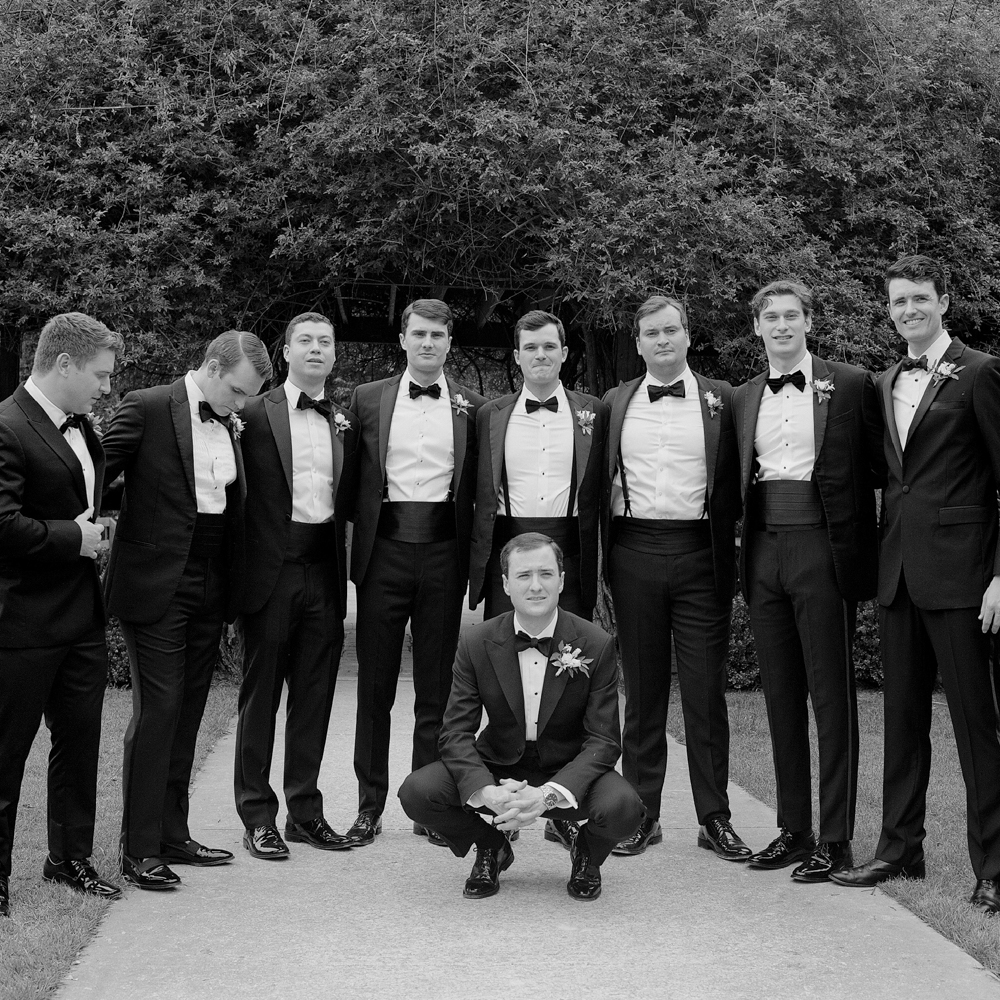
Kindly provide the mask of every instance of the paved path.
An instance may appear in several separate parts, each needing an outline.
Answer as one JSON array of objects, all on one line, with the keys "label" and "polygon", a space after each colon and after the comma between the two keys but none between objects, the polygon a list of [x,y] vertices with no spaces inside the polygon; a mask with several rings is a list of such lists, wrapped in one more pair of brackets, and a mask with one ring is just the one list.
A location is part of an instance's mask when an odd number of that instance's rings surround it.
[{"label": "paved path", "polygon": [[[483,902],[462,899],[461,888],[471,864],[417,837],[392,794],[384,818],[384,832],[371,847],[327,854],[299,844],[285,863],[252,860],[240,846],[241,828],[232,801],[233,726],[198,775],[192,800],[192,833],[198,840],[236,852],[234,864],[217,869],[180,869],[185,885],[173,894],[133,891],[115,905],[59,992],[59,1000],[268,1000],[288,997],[399,1000],[550,1000],[588,993],[601,998],[823,1000],[974,1000],[1000,997],[1000,983],[973,960],[881,893],[797,884],[784,873],[753,872],[695,847],[696,827],[683,750],[672,742],[663,808],[664,842],[637,858],[609,858],[604,870],[604,894],[594,903],[575,902],[565,893],[569,857],[559,846],[543,841],[540,826],[523,832],[499,895]],[[341,833],[357,810],[352,758],[356,681],[348,663],[335,702],[323,775],[327,817]],[[775,813],[736,787],[731,789],[735,825],[753,848],[763,847],[774,835]],[[408,771],[413,685],[405,675],[399,683],[390,778],[396,787]]]}]

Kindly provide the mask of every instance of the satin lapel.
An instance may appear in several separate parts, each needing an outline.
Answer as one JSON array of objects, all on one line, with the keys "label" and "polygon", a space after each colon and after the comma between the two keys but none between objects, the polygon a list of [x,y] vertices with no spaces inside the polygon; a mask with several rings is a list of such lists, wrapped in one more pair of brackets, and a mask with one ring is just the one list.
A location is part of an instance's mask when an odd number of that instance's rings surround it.
[{"label": "satin lapel", "polygon": [[498,497],[501,486],[502,470],[505,447],[506,430],[515,404],[520,396],[516,394],[508,406],[494,408],[490,414],[489,438],[490,442],[494,490],[494,494]]},{"label": "satin lapel", "polygon": [[[576,393],[567,391],[566,395],[570,403],[573,422],[574,444],[574,450],[578,490],[584,479],[592,448],[593,440],[593,429],[589,434],[585,434],[582,425],[577,417],[578,413],[589,409],[588,405],[582,403]],[[572,517],[573,511],[568,512]]]},{"label": "satin lapel", "polygon": [[459,412],[458,408],[451,405],[450,399],[456,394],[457,390],[450,381],[446,379],[452,416],[454,449],[454,465],[451,491],[453,498],[457,495],[465,460],[468,443],[469,423],[470,419],[475,419],[469,407],[469,412],[463,413]]},{"label": "satin lapel", "polygon": [[749,487],[753,464],[756,426],[761,402],[766,385],[767,372],[760,374],[748,383],[748,388],[744,398],[744,412],[741,457],[741,480],[744,494]]},{"label": "satin lapel", "polygon": [[379,455],[382,479],[384,484],[386,473],[386,460],[390,427],[399,385],[403,374],[389,378],[382,386],[379,407],[378,433],[379,449]]},{"label": "satin lapel", "polygon": [[78,497],[88,507],[94,505],[94,498],[87,498],[82,466],[76,454],[50,418],[25,390],[23,399],[19,399],[19,404],[36,432],[43,441],[63,463],[71,474]]},{"label": "satin lapel", "polygon": [[94,505],[94,518],[100,514],[100,500],[103,494],[103,485],[105,469],[105,458],[103,449],[90,421],[86,421],[83,431],[90,455],[94,463],[95,473],[95,498],[87,498],[87,506]]},{"label": "satin lapel", "polygon": [[284,388],[280,387],[264,397],[264,408],[278,452],[290,496],[293,495],[292,447],[287,399]]},{"label": "satin lapel", "polygon": [[[550,661],[546,667],[539,708],[536,739],[540,739],[542,734],[570,679],[568,670],[557,675],[556,668]],[[581,646],[583,641],[579,639],[569,625],[569,621],[565,613],[560,610],[551,646],[551,655],[558,652],[560,643],[564,642],[573,650]]]},{"label": "satin lapel", "polygon": [[641,376],[627,383],[620,382],[614,398],[610,422],[607,452],[609,480],[613,482],[616,471],[624,421],[629,402],[645,376]]},{"label": "satin lapel", "polygon": [[484,639],[484,645],[505,697],[518,723],[523,735],[526,724],[524,706],[524,695],[517,652],[514,647],[513,638],[512,612],[503,617],[508,624],[504,632],[510,631],[509,637],[505,634],[503,639]]},{"label": "satin lapel", "polygon": [[338,493],[344,460],[344,440],[343,433],[338,433],[334,422],[336,414],[341,411],[336,407],[332,407],[328,422],[330,427],[332,451],[333,470],[332,479],[332,496],[335,502]]},{"label": "satin lapel", "polygon": [[[918,426],[938,393],[946,382],[951,380],[944,378],[939,379],[935,385],[932,377],[927,385],[915,412],[908,432],[907,443],[911,442]],[[954,338],[941,360],[948,362],[958,362],[966,347],[958,338]],[[962,373],[958,373],[960,378]]]},{"label": "satin lapel", "polygon": [[[812,389],[814,425],[814,453],[817,459],[821,453],[832,396],[830,400],[822,401],[816,391]],[[829,367],[823,359],[813,355],[813,383],[818,379],[828,378]]]},{"label": "satin lapel", "polygon": [[712,386],[700,375],[693,373],[697,382],[699,390],[699,399],[703,424],[706,459],[707,481],[707,495],[706,500],[710,501],[714,486],[714,481],[718,457],[721,422],[718,414],[713,416],[709,410],[705,393],[712,390]]},{"label": "satin lapel", "polygon": [[241,501],[245,501],[247,493],[244,462],[243,462],[241,445],[239,440],[234,433],[231,425],[227,422],[226,426],[232,443],[236,468],[237,476],[236,480]]},{"label": "satin lapel", "polygon": [[900,467],[902,467],[903,457],[903,450],[895,418],[892,394],[893,386],[901,367],[901,362],[897,362],[897,364],[891,367],[882,377],[882,395],[885,421]]},{"label": "satin lapel", "polygon": [[192,500],[197,500],[194,471],[193,444],[190,408],[183,380],[178,380],[174,385],[170,400],[170,410],[182,465]]}]

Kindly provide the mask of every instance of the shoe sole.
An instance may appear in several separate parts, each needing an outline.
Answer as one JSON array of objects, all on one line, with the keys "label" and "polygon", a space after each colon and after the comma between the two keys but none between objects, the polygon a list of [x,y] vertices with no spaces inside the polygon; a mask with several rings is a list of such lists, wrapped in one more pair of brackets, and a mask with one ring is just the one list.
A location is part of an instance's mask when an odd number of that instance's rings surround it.
[{"label": "shoe sole", "polygon": [[330,851],[345,850],[349,849],[355,844],[351,841],[339,844],[331,844],[318,842],[307,837],[296,833],[291,832],[286,829],[284,833],[284,840],[296,843],[305,843],[317,849]]},{"label": "shoe sole", "polygon": [[183,865],[194,867],[214,867],[230,863],[234,859],[232,857],[215,860],[210,860],[190,859],[179,856],[174,856],[162,853],[158,856],[162,862],[168,866]]},{"label": "shoe sole", "polygon": [[286,851],[277,853],[265,853],[258,851],[248,844],[244,842],[243,846],[250,856],[262,860],[277,861],[289,859],[290,852]]},{"label": "shoe sole", "polygon": [[613,848],[611,852],[613,855],[622,857],[627,856],[637,856],[645,852],[647,847],[656,845],[662,843],[663,837],[661,833],[650,838],[639,847],[635,849],[620,849],[619,847]]},{"label": "shoe sole", "polygon": [[145,891],[172,891],[176,889],[180,886],[181,882],[161,885],[146,885],[134,880],[123,872],[121,878],[132,887]]}]

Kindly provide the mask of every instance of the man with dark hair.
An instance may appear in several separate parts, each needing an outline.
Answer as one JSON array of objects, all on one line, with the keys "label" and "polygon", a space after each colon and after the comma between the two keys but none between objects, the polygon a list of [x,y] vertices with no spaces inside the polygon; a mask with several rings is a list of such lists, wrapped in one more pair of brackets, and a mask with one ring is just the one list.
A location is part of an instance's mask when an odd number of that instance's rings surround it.
[{"label": "man with dark hair", "polygon": [[991,655],[992,637],[1000,628],[1000,550],[998,546],[997,484],[1000,480],[1000,360],[970,348],[944,328],[943,319],[950,303],[942,267],[925,256],[910,256],[891,265],[885,278],[889,315],[908,348],[907,356],[879,378],[879,391],[885,423],[884,452],[889,478],[883,497],[878,595],[881,611],[881,651],[884,670],[884,775],[882,832],[873,860],[834,877],[842,885],[868,887],[898,876],[923,877],[926,797],[930,766],[931,695],[938,670],[945,690],[967,792],[968,845],[976,881],[971,904],[989,915],[1000,911],[1000,745]]},{"label": "man with dark hair", "polygon": [[744,861],[750,852],[732,828],[728,794],[729,732],[725,687],[735,556],[734,526],[739,514],[738,467],[732,421],[731,385],[692,373],[686,361],[690,338],[684,304],[676,299],[654,294],[638,308],[634,321],[637,352],[646,364],[647,374],[611,389],[604,400],[612,409],[605,466],[604,569],[613,596],[622,658],[626,702],[623,741],[623,775],[638,789],[647,817],[633,836],[615,847],[615,855],[637,855],[663,839],[659,816],[667,762],[666,723],[671,680],[671,642],[676,656],[691,784],[699,825],[698,843],[728,861]]},{"label": "man with dark hair", "polygon": [[203,715],[224,621],[234,621],[245,572],[243,513],[246,491],[239,437],[244,427],[238,413],[272,373],[266,349],[254,334],[230,330],[209,343],[201,367],[170,384],[128,393],[113,418],[104,437],[109,482],[124,472],[124,498],[104,584],[108,610],[120,618],[132,668],[133,713],[125,736],[121,865],[124,879],[143,889],[171,889],[181,881],[166,863],[205,866],[229,862],[231,852],[206,848],[191,839],[188,824],[188,793],[197,733]]},{"label": "man with dark hair", "polygon": [[[486,400],[442,373],[451,344],[452,312],[445,302],[420,298],[404,310],[399,340],[407,359],[406,373],[356,387],[350,407],[359,422],[358,473],[350,574],[357,587],[358,704],[354,762],[359,784],[359,815],[347,833],[356,847],[371,844],[379,831],[388,788],[390,713],[394,702],[406,624],[409,619],[413,643],[413,679],[416,697],[412,763],[414,770],[438,758],[437,740],[448,695],[467,579],[476,477],[476,410]],[[428,835],[419,825],[413,832]]]},{"label": "man with dark hair", "polygon": [[48,766],[48,851],[42,877],[109,900],[120,896],[120,889],[99,877],[88,859],[92,853],[102,706],[107,673],[104,610],[96,564],[102,529],[93,519],[99,509],[105,466],[104,451],[87,416],[100,396],[108,394],[117,353],[124,347],[121,336],[84,313],[67,313],[48,320],[40,335],[31,376],[0,404],[0,916],[9,916],[9,881],[16,815],[25,763],[43,715],[52,737]]},{"label": "man with dark hair", "polygon": [[[753,299],[754,328],[765,349],[770,368],[735,390],[733,404],[741,461],[741,488],[746,505],[741,550],[741,582],[755,640],[773,747],[777,791],[779,836],[748,861],[751,868],[774,870],[798,863],[791,876],[800,882],[820,882],[851,866],[858,769],[858,727],[852,651],[857,602],[874,596],[877,568],[874,490],[885,483],[881,447],[882,424],[872,375],[850,364],[823,360],[807,351],[806,336],[812,328],[812,294],[801,282],[777,281],[761,289]],[[812,700],[819,745],[819,844],[813,830],[807,698]]]},{"label": "man with dark hair", "polygon": [[[411,773],[398,792],[404,809],[415,822],[437,831],[456,856],[463,858],[474,844],[478,855],[463,893],[467,898],[484,899],[499,892],[499,876],[515,859],[507,835],[532,824],[541,816],[588,820],[571,844],[571,874],[566,889],[573,899],[594,901],[602,891],[601,866],[616,842],[630,835],[643,818],[643,808],[637,794],[613,768],[620,754],[617,670],[613,639],[598,627],[558,607],[563,582],[562,553],[552,539],[540,533],[524,533],[508,541],[501,552],[502,576],[514,609],[464,632],[454,665],[454,681],[441,735],[441,759]],[[484,709],[489,723],[479,732]]]},{"label": "man with dark hair", "polygon": [[241,442],[247,481],[246,538],[255,563],[245,583],[241,607],[245,641],[244,674],[240,691],[235,763],[236,808],[246,829],[242,843],[252,856],[263,859],[283,859],[290,853],[277,828],[278,799],[269,782],[277,711],[285,682],[288,688],[285,731],[284,790],[287,812],[284,838],[330,851],[351,845],[326,822],[318,783],[343,643],[347,596],[345,529],[352,499],[351,483],[358,424],[355,414],[325,400],[325,384],[336,360],[333,323],[321,314],[307,313],[294,317],[287,326],[283,353],[289,369],[284,384],[249,401],[243,411],[246,427]]}]

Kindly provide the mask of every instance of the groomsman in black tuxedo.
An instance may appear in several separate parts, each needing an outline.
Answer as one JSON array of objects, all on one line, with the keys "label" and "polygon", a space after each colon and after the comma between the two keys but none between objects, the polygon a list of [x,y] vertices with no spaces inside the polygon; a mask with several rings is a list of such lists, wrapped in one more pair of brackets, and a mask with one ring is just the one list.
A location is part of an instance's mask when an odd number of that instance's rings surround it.
[{"label": "groomsman in black tuxedo", "polygon": [[269,393],[249,400],[243,412],[246,425],[241,441],[247,480],[246,527],[247,547],[253,559],[244,588],[242,606],[245,647],[244,676],[240,691],[235,768],[236,805],[246,830],[242,843],[254,858],[281,859],[290,853],[277,828],[278,799],[269,781],[278,706],[285,682],[288,686],[283,785],[287,810],[285,839],[332,851],[351,846],[347,838],[336,833],[324,819],[322,794],[317,787],[344,638],[347,593],[345,529],[351,502],[351,473],[358,430],[356,415],[325,399],[325,384],[336,358],[333,324],[320,313],[305,313],[292,318],[285,331],[284,357],[289,367],[287,380]]},{"label": "groomsman in black tuxedo", "polygon": [[626,698],[623,740],[623,775],[637,788],[647,813],[640,829],[613,849],[617,855],[636,855],[662,840],[659,816],[667,760],[666,721],[671,680],[671,638],[675,647],[691,784],[699,825],[698,844],[729,861],[744,862],[751,852],[732,828],[728,794],[729,738],[726,665],[735,569],[735,523],[739,515],[738,462],[734,437],[730,385],[694,374],[686,364],[690,338],[685,308],[679,300],[655,294],[638,307],[634,321],[636,348],[648,368],[646,375],[612,389],[604,399],[612,408],[606,458],[604,522],[605,572],[612,592],[622,655]]},{"label": "groomsman in black tuxedo", "polygon": [[[357,587],[358,706],[354,764],[359,783],[359,815],[347,833],[354,846],[370,845],[379,832],[387,794],[390,723],[407,620],[411,624],[415,697],[412,766],[416,769],[438,758],[437,740],[450,687],[468,573],[476,476],[476,410],[486,400],[442,373],[451,344],[453,314],[445,302],[420,298],[403,312],[400,344],[407,356],[406,373],[356,387],[350,407],[359,422],[358,472],[350,573]],[[417,825],[414,832],[425,836],[429,832]]]},{"label": "groomsman in black tuxedo", "polygon": [[250,332],[228,331],[209,343],[202,366],[170,384],[128,393],[104,435],[108,482],[125,472],[124,498],[104,586],[109,611],[120,618],[132,668],[133,712],[125,737],[121,866],[125,880],[143,889],[171,889],[181,881],[168,865],[214,866],[232,860],[232,853],[193,842],[188,827],[188,795],[195,745],[217,656],[224,621],[234,621],[246,571],[243,516],[246,490],[239,438],[243,425],[238,414],[272,372],[265,346]]},{"label": "groomsman in black tuxedo", "polygon": [[50,319],[41,332],[30,377],[0,404],[0,916],[8,916],[12,843],[25,762],[43,716],[52,736],[48,767],[48,850],[42,877],[106,899],[119,898],[122,890],[99,877],[91,864],[102,709],[107,676],[104,610],[96,564],[102,529],[93,519],[99,510],[105,467],[104,451],[87,417],[96,401],[108,393],[117,352],[123,348],[122,338],[98,321],[81,313],[65,313]]},{"label": "groomsman in black tuxedo", "polygon": [[[748,861],[751,868],[774,870],[799,862],[791,877],[800,882],[820,882],[851,866],[858,765],[858,724],[852,651],[857,602],[874,596],[877,571],[875,490],[885,483],[881,446],[882,422],[872,376],[858,367],[819,358],[807,351],[806,336],[812,326],[812,294],[800,282],[776,281],[761,289],[753,299],[754,330],[763,343],[770,368],[735,390],[733,404],[740,451],[745,514],[741,551],[741,579],[756,645],[772,741],[777,789],[779,837]],[[807,697],[812,701],[819,743],[819,843],[813,832]]]},{"label": "groomsman in black tuxedo", "polygon": [[968,844],[976,882],[971,904],[989,914],[1000,912],[1000,748],[990,635],[1000,630],[1000,552],[998,548],[997,484],[1000,480],[1000,361],[953,338],[942,325],[949,301],[943,268],[925,256],[899,259],[885,274],[889,315],[908,346],[908,355],[878,380],[885,425],[884,450],[889,476],[882,509],[878,597],[881,608],[881,649],[884,671],[884,758],[883,829],[873,860],[834,877],[842,885],[869,887],[898,876],[923,877],[926,795],[930,766],[931,695],[939,670],[955,732],[967,794]]}]

